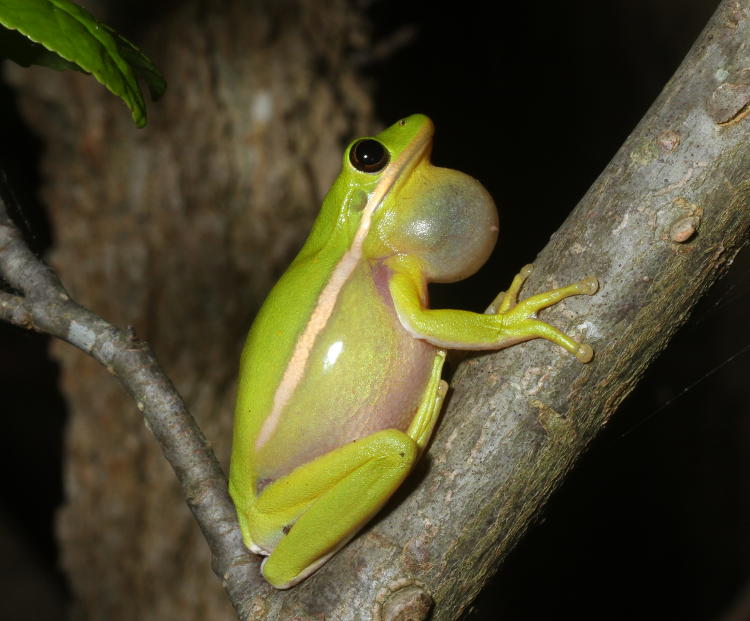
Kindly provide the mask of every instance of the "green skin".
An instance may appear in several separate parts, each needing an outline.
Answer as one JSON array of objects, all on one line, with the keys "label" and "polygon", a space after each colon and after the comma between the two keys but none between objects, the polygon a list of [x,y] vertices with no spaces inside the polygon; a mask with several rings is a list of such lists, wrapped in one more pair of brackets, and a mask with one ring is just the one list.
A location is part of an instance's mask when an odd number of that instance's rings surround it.
[{"label": "green skin", "polygon": [[525,266],[485,315],[461,310],[435,310],[427,308],[427,283],[459,281],[476,271],[486,260],[497,239],[497,212],[491,197],[474,178],[429,163],[434,126],[426,116],[412,114],[374,137],[390,154],[387,165],[375,173],[358,170],[349,159],[353,143],[345,150],[342,171],[327,195],[306,244],[268,296],[249,333],[241,358],[229,486],[246,545],[257,554],[269,555],[262,565],[263,576],[276,588],[288,588],[313,573],[377,513],[404,480],[427,445],[448,387],[440,377],[446,349],[498,349],[536,337],[557,343],[586,363],[593,351],[535,316],[538,311],[572,295],[595,293],[598,284],[594,277],[517,302],[518,293],[532,266]]}]

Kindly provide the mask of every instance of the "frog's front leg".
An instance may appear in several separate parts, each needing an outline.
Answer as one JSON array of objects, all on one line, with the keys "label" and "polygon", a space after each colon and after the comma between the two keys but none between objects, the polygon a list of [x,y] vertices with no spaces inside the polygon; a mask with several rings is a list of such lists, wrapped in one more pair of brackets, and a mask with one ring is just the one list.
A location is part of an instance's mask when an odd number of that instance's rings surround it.
[{"label": "frog's front leg", "polygon": [[446,356],[445,350],[437,350],[430,376],[419,410],[412,421],[407,433],[416,443],[420,452],[424,451],[429,440],[440,413],[444,399],[448,390],[448,383],[441,378],[442,369]]},{"label": "frog's front leg", "polygon": [[395,429],[387,429],[349,443],[317,458],[267,486],[240,520],[246,541],[255,549],[271,550],[270,556],[262,563],[262,573],[268,582],[280,589],[291,587],[314,572],[354,536],[382,507],[406,477],[424,449],[436,422],[447,390],[447,383],[439,378],[446,353],[438,350],[420,407],[406,433]]},{"label": "frog's front leg", "polygon": [[560,345],[573,354],[582,362],[589,362],[593,356],[593,351],[589,345],[579,343],[553,326],[537,319],[536,314],[539,310],[549,307],[570,296],[583,294],[592,295],[598,290],[598,280],[591,276],[570,285],[551,290],[534,295],[519,302],[518,295],[523,284],[533,270],[533,264],[526,264],[514,278],[507,292],[499,294],[485,313],[502,315],[507,326],[510,326],[512,331],[525,338],[543,338]]},{"label": "frog's front leg", "polygon": [[394,271],[390,281],[390,290],[398,316],[405,328],[415,337],[424,339],[440,347],[460,349],[499,349],[520,342],[536,338],[544,338],[561,346],[574,355],[582,362],[590,361],[594,353],[590,346],[579,343],[566,334],[536,317],[538,311],[573,295],[585,294],[590,295],[597,291],[598,285],[596,278],[590,277],[564,287],[534,295],[519,302],[517,297],[523,283],[531,271],[531,265],[525,266],[514,279],[508,291],[498,296],[484,315],[461,310],[429,309],[423,304],[424,288],[419,269],[410,259],[396,258],[388,266]]}]

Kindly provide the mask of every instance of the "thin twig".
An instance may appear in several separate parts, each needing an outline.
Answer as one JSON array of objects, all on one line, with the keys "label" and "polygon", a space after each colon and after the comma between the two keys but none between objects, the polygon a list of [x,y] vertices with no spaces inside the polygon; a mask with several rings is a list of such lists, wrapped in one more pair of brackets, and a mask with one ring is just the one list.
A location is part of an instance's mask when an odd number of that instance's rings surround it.
[{"label": "thin twig", "polygon": [[[71,299],[54,271],[33,254],[9,216],[4,196],[7,192],[0,192],[0,277],[21,295],[0,291],[0,318],[15,325],[61,338],[92,356],[117,377],[134,400],[176,474],[187,501],[212,551],[214,571],[221,577],[240,618],[249,618],[249,594],[258,582],[257,561],[243,546],[234,508],[228,495],[225,475],[206,439],[171,382],[162,370],[147,344],[136,338],[133,332],[121,330]],[[0,184],[7,184],[5,176],[0,173]]]}]

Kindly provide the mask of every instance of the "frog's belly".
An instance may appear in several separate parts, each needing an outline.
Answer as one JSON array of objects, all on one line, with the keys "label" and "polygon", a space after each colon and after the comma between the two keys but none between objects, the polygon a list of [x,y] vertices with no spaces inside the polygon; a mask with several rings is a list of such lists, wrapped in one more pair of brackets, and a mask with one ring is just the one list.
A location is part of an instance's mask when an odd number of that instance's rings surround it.
[{"label": "frog's belly", "polygon": [[436,351],[435,347],[408,334],[397,319],[387,287],[387,271],[377,266],[374,272],[365,263],[357,268],[342,289],[330,318],[318,333],[306,358],[303,378],[294,389],[273,421],[269,421],[254,446],[256,480],[267,484],[314,458],[340,446],[383,429],[393,428],[406,431],[420,405],[431,371]]}]

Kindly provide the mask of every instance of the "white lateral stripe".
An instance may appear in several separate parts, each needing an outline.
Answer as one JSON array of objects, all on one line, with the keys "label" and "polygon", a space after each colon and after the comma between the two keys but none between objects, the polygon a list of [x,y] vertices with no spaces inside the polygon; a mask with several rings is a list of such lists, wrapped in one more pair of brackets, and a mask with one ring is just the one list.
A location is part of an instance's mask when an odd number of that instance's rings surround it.
[{"label": "white lateral stripe", "polygon": [[296,343],[294,351],[275,393],[272,409],[264,421],[255,443],[255,449],[259,450],[271,437],[279,422],[282,413],[303,376],[307,360],[317,337],[327,323],[332,313],[340,292],[361,259],[363,243],[369,231],[373,214],[401,174],[425,149],[431,136],[431,132],[424,132],[414,138],[409,146],[386,170],[370,196],[362,214],[360,223],[351,246],[342,257],[334,269],[329,280],[320,294],[315,308],[302,334]]}]

